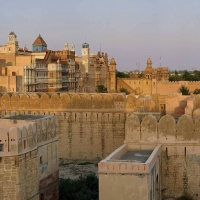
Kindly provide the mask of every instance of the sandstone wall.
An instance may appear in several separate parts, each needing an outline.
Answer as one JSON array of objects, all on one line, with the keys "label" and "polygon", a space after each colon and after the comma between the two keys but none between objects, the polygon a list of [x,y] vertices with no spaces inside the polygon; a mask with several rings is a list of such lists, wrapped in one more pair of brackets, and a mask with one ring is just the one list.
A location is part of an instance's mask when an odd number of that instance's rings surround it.
[{"label": "sandstone wall", "polygon": [[145,116],[141,122],[136,115],[130,114],[126,121],[126,129],[125,141],[128,145],[128,150],[135,149],[153,149],[158,144],[162,144],[162,182],[163,190],[162,197],[179,196],[183,194],[183,192],[187,192],[195,197],[200,196],[200,177],[198,176],[200,169],[200,161],[199,163],[200,155],[200,117],[196,117],[194,120],[188,115],[184,115],[180,117],[177,121],[172,117],[168,115],[163,116],[159,121],[152,115]]},{"label": "sandstone wall", "polygon": [[[17,169],[15,165],[15,156],[11,157],[0,158],[0,194],[0,199],[15,199],[16,197],[16,192],[18,189],[17,182]],[[16,185],[14,188],[13,185]]]},{"label": "sandstone wall", "polygon": [[108,155],[114,150],[124,143],[124,127],[126,115],[124,111],[125,103],[125,99],[123,95],[119,94],[87,94],[65,93],[11,93],[7,93],[0,95],[0,102],[1,116],[23,114],[30,114],[53,115],[57,116],[59,128],[59,157],[67,159],[101,159]]},{"label": "sandstone wall", "polygon": [[192,94],[193,92],[196,88],[200,88],[200,81],[180,81],[178,82],[168,82],[162,83],[158,82],[156,86],[157,88],[157,93],[161,94],[161,95],[165,94],[174,93],[180,92],[180,90],[179,90],[181,87],[183,85],[189,88],[190,93]]},{"label": "sandstone wall", "polygon": [[161,95],[165,95],[173,93],[180,93],[180,89],[182,85],[183,85],[189,88],[190,94],[194,94],[193,93],[196,88],[200,88],[200,81],[184,81],[172,82],[168,81],[164,82],[156,82],[156,80],[155,79],[151,79],[133,78],[117,78],[117,91],[120,91],[121,88],[124,88],[131,93],[138,94],[147,94],[145,95],[151,94],[155,94],[157,93]]}]

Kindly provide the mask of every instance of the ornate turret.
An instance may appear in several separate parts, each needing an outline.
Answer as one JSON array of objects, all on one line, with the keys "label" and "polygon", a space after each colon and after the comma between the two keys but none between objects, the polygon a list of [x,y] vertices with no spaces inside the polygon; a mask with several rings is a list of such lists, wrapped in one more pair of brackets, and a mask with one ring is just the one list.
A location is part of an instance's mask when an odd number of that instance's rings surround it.
[{"label": "ornate turret", "polygon": [[116,65],[115,59],[113,57],[110,62],[110,65]]},{"label": "ornate turret", "polygon": [[113,57],[110,61],[109,71],[110,81],[109,85],[110,87],[109,92],[116,92],[116,62],[114,58]]},{"label": "ornate turret", "polygon": [[64,48],[64,50],[68,50],[68,43],[66,41]]},{"label": "ornate turret", "polygon": [[75,51],[75,45],[72,43],[71,47],[71,51]]},{"label": "ornate turret", "polygon": [[89,44],[85,42],[85,43],[82,44],[82,63],[84,71],[84,73],[88,73],[89,69],[89,53],[90,55],[89,50]]},{"label": "ornate turret", "polygon": [[8,40],[6,44],[7,46],[7,52],[10,53],[16,52],[18,49],[19,48],[17,39],[17,35],[12,31],[8,36]]},{"label": "ornate turret", "polygon": [[152,63],[151,58],[148,58],[147,61],[147,68],[152,68]]}]

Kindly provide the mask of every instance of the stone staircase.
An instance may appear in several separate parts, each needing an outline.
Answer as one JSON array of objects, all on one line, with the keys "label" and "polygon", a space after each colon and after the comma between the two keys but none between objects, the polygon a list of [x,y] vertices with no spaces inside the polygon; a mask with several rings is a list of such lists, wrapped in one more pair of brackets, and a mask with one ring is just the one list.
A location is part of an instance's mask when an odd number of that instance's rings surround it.
[{"label": "stone staircase", "polygon": [[126,90],[127,90],[128,93],[129,91],[130,95],[132,93],[137,94],[137,91],[129,86],[125,81],[124,83],[124,80],[120,78],[117,78],[117,91],[120,92],[120,89],[123,88]]}]

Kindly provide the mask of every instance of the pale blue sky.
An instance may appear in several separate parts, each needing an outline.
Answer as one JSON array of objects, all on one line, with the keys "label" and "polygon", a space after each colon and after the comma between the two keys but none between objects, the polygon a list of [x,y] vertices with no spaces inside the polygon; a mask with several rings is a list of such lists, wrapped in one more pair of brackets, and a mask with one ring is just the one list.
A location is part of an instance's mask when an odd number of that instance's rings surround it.
[{"label": "pale blue sky", "polygon": [[167,66],[171,69],[186,69],[190,70],[193,68],[200,70],[200,0],[103,0],[99,1],[95,0],[36,0],[32,1],[24,0],[0,0],[0,44],[4,45],[11,30],[17,34],[20,48],[26,45],[30,50],[32,44],[40,32],[47,44],[49,49],[54,50],[64,49],[64,42],[74,43],[76,47],[76,52],[80,57],[81,53],[81,46],[86,40],[90,45],[90,52],[97,53],[101,46],[101,50],[108,53],[110,60],[113,56],[117,63],[117,69],[121,71],[127,71],[136,69],[136,62],[140,62],[140,70],[144,69],[146,65],[146,59],[150,56],[155,67],[160,66],[160,55],[162,66]]}]

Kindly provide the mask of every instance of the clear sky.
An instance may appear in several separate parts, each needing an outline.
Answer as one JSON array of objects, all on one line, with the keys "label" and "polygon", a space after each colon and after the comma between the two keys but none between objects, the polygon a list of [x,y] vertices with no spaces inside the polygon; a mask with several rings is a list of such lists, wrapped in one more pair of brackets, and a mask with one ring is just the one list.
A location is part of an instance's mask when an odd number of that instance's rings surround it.
[{"label": "clear sky", "polygon": [[169,67],[171,70],[176,69],[178,70],[183,69],[192,70],[192,68],[200,69],[200,0],[99,0],[36,0],[32,1],[26,0],[0,0],[0,45],[6,44],[8,34],[13,31],[17,34],[20,48],[26,45],[30,50],[32,44],[40,33],[48,45],[48,49],[55,50],[64,49],[64,42],[74,43],[76,48],[76,52],[80,57],[81,53],[81,45],[86,41],[90,46],[90,52],[95,53],[100,50],[100,43],[102,52],[107,52],[110,59],[114,57],[117,63],[117,69],[121,71],[128,71],[136,69],[136,62],[140,64],[140,70],[144,69],[146,65],[146,60],[150,55],[154,67],[160,66],[160,55],[161,57],[161,65]]}]

